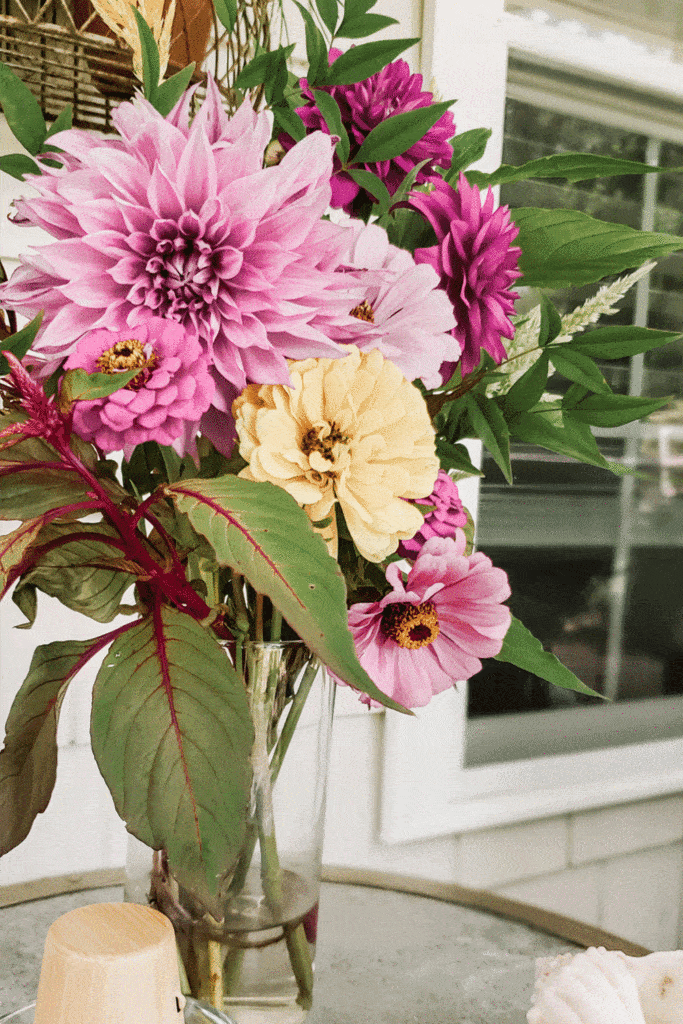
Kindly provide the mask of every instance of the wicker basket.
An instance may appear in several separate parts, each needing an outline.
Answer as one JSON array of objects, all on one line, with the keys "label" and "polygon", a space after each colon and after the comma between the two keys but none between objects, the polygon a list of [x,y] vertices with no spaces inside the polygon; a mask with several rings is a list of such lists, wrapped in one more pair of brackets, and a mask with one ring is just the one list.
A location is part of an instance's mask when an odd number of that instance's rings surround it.
[{"label": "wicker basket", "polygon": [[[67,103],[73,104],[73,122],[75,126],[107,130],[111,128],[110,119],[111,110],[119,101],[130,97],[139,85],[133,74],[131,50],[112,35],[87,0],[8,0],[4,0],[0,21],[0,60],[11,68],[31,89],[48,119],[56,117]],[[194,60],[199,69],[210,49],[215,19],[210,0],[177,0],[168,75]]]}]

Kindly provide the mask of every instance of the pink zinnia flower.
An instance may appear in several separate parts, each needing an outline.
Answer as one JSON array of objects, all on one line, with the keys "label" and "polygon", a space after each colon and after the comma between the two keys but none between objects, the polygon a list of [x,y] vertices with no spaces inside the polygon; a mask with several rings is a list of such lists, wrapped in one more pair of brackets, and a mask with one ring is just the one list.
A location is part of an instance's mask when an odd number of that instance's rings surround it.
[{"label": "pink zinnia flower", "polygon": [[[340,109],[342,122],[348,134],[351,145],[349,163],[354,164],[354,156],[371,130],[393,115],[432,105],[433,93],[422,91],[422,75],[411,74],[407,63],[400,58],[369,78],[356,84],[321,87],[335,99]],[[404,153],[390,160],[359,165],[380,177],[392,195],[415,165],[426,159],[430,161],[418,173],[417,182],[425,182],[435,177],[434,166],[450,167],[453,152],[447,142],[456,134],[452,113],[446,112],[424,136]],[[332,206],[345,208],[348,212],[360,188],[347,173],[342,172],[339,158],[335,156],[335,172],[332,182]],[[330,133],[306,79],[300,79],[300,87],[308,102],[297,110],[309,132],[319,130]],[[341,55],[341,51],[334,48],[330,50],[330,64]],[[280,140],[286,146],[293,141],[284,135]]]},{"label": "pink zinnia flower", "polygon": [[120,105],[112,115],[119,137],[72,129],[52,139],[62,152],[60,168],[44,166],[42,175],[29,177],[39,196],[16,204],[25,222],[45,228],[57,241],[21,258],[23,264],[0,290],[0,304],[30,316],[44,308],[44,326],[33,349],[54,362],[71,353],[82,334],[100,328],[116,332],[134,329],[151,314],[177,322],[197,336],[210,360],[216,385],[213,407],[204,424],[221,444],[220,422],[228,420],[231,402],[248,382],[288,382],[287,359],[338,355],[341,347],[329,338],[328,321],[350,311],[343,276],[335,273],[348,247],[348,230],[320,218],[329,206],[333,143],[320,132],[294,146],[278,166],[263,168],[263,154],[271,133],[271,114],[254,112],[246,101],[231,120],[223,111],[216,85],[209,79],[207,98],[189,127],[189,99],[187,94],[166,119],[141,97]]},{"label": "pink zinnia flower", "polygon": [[390,244],[385,229],[353,220],[353,244],[349,259],[352,269],[362,272],[349,275],[359,287],[358,302],[350,312],[353,318],[333,330],[333,338],[354,344],[364,352],[376,348],[397,366],[408,380],[422,379],[428,388],[441,385],[439,369],[444,361],[458,359],[460,346],[451,333],[455,323],[451,303],[442,289],[436,272],[428,265],[417,265],[409,253]]},{"label": "pink zinnia flower", "polygon": [[[457,192],[443,180],[438,181],[429,193],[411,193],[410,204],[422,214],[435,230],[439,242],[436,246],[416,250],[415,258],[418,263],[428,263],[436,269],[454,308],[456,323],[453,333],[462,348],[461,368],[463,376],[479,366],[482,347],[499,363],[507,356],[501,337],[512,339],[515,330],[509,318],[514,312],[514,300],[519,296],[509,288],[521,274],[517,263],[522,250],[512,245],[519,229],[511,222],[508,206],[494,207],[494,195],[489,187],[483,206],[480,192],[460,173]],[[441,371],[445,382],[455,370],[455,363],[448,361]]]},{"label": "pink zinnia flower", "polygon": [[457,486],[448,473],[440,469],[432,493],[426,498],[413,500],[414,504],[425,506],[434,506],[433,510],[425,513],[423,525],[412,538],[401,541],[397,552],[404,558],[414,558],[429,538],[434,536],[454,538],[458,528],[464,527],[467,522],[467,513],[460,499]]},{"label": "pink zinnia flower", "polygon": [[498,655],[511,620],[511,613],[503,603],[511,594],[506,572],[493,566],[490,559],[482,553],[465,556],[466,540],[463,530],[457,530],[455,539],[432,537],[424,544],[404,584],[398,563],[392,563],[385,572],[392,589],[380,602],[356,604],[349,609],[349,623],[361,664],[379,688],[407,708],[425,706],[434,695],[477,673],[482,667],[480,659]]},{"label": "pink zinnia flower", "polygon": [[89,373],[102,372],[115,374],[140,366],[140,372],[125,386],[107,397],[76,402],[73,411],[73,428],[85,439],[94,442],[104,453],[122,450],[128,460],[135,446],[149,440],[173,447],[181,455],[194,450],[198,424],[211,403],[214,387],[208,364],[208,358],[197,338],[173,321],[150,318],[133,329],[116,332],[101,329],[90,332],[81,339],[64,365],[67,370],[79,367]]}]

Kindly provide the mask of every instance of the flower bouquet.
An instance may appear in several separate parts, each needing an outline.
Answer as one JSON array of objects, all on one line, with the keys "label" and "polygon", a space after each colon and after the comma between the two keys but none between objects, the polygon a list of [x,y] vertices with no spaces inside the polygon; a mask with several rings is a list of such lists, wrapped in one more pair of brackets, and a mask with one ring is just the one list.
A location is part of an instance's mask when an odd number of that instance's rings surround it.
[{"label": "flower bouquet", "polygon": [[[437,102],[400,58],[415,39],[358,42],[391,22],[364,0],[317,0],[311,10],[296,4],[305,23],[308,73],[299,80],[288,69],[292,45],[254,50],[222,94],[211,77],[190,88],[192,66],[163,81],[164,28],[132,7],[142,91],[113,113],[114,135],[72,128],[68,106],[49,129],[28,87],[0,66],[0,103],[24,152],[0,157],[1,169],[26,181],[32,192],[16,204],[15,222],[43,228],[55,240],[21,256],[21,265],[0,288],[3,321],[0,435],[0,520],[19,524],[0,538],[0,585],[33,624],[39,591],[111,628],[88,641],[66,639],[38,647],[10,711],[0,763],[0,854],[19,844],[48,803],[55,779],[59,712],[67,686],[92,658],[101,658],[92,703],[92,744],[97,763],[128,830],[154,852],[159,905],[180,892],[207,924],[202,955],[189,943],[200,992],[222,1010],[241,968],[241,955],[223,942],[221,928],[255,863],[261,876],[261,902],[272,915],[283,899],[284,870],[272,821],[273,790],[311,692],[317,663],[366,702],[405,712],[480,670],[482,657],[514,663],[558,685],[592,693],[509,614],[507,577],[473,546],[473,523],[458,494],[457,480],[480,473],[463,441],[479,437],[510,482],[510,439],[525,441],[611,471],[590,430],[646,417],[665,401],[613,394],[596,362],[643,352],[677,337],[664,331],[593,325],[657,258],[683,247],[683,239],[600,222],[578,212],[501,208],[491,187],[530,177],[584,178],[658,170],[630,161],[567,153],[486,174],[472,169],[491,134],[484,128],[458,135],[447,102]],[[300,1008],[310,1007],[312,918],[302,912],[282,933]],[[516,288],[582,285],[608,278],[594,298],[562,318],[544,293],[529,313],[515,315]],[[230,35],[243,0],[216,0],[216,14]],[[260,652],[292,642],[300,645],[283,671]],[[568,382],[559,394],[548,391],[551,373]],[[122,4],[118,28],[132,16]]]}]

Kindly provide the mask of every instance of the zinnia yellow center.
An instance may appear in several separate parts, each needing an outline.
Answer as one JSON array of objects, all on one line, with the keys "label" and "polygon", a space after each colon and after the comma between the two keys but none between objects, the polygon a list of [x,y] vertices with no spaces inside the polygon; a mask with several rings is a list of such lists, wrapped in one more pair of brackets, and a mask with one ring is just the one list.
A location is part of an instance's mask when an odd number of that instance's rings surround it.
[{"label": "zinnia yellow center", "polygon": [[145,385],[152,371],[157,366],[157,357],[149,344],[145,346],[136,338],[117,342],[98,357],[96,364],[100,371],[110,375],[138,368],[142,371],[124,386],[131,390],[139,390]]},{"label": "zinnia yellow center", "polygon": [[384,635],[392,639],[402,647],[412,649],[416,649],[431,644],[440,633],[438,616],[434,605],[430,600],[419,605],[415,605],[405,602],[394,603],[387,606],[383,612],[381,622],[381,629]]},{"label": "zinnia yellow center", "polygon": [[374,312],[372,307],[367,300],[363,300],[359,305],[355,307],[350,311],[350,315],[361,320],[371,323],[374,323]]}]

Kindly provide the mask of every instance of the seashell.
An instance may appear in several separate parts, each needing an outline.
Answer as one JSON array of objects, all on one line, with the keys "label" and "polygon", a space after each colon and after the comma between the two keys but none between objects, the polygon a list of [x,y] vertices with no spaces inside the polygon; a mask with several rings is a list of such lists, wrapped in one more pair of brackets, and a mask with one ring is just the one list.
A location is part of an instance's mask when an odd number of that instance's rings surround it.
[{"label": "seashell", "polygon": [[556,958],[562,961],[544,965],[537,979],[531,1007],[527,1014],[528,1024],[646,1024],[641,1008],[637,983],[623,956],[609,953],[603,948],[592,947],[569,958]]},{"label": "seashell", "polygon": [[627,967],[637,984],[642,1012],[647,1024],[683,1024],[683,950],[655,952],[642,957],[631,957],[621,953],[615,954],[623,959]]}]

